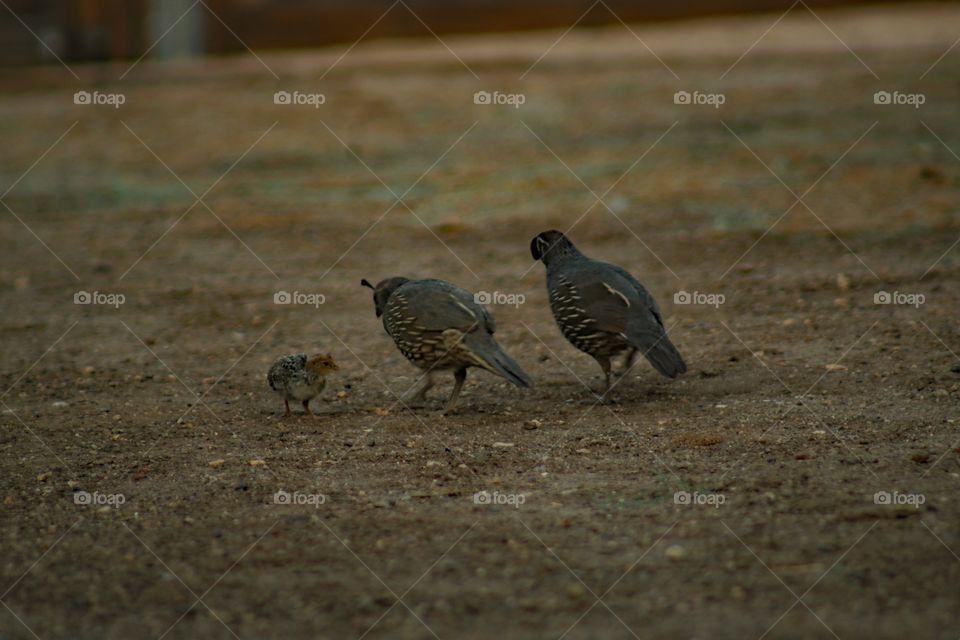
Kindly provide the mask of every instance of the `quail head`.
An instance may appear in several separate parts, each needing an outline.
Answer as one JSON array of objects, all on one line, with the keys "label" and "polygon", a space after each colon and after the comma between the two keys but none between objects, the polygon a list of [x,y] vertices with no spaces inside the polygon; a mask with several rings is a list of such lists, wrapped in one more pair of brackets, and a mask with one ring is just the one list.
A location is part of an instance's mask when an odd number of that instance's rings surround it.
[{"label": "quail head", "polygon": [[673,379],[687,370],[683,358],[667,336],[660,312],[654,299],[638,281],[621,267],[586,257],[561,231],[548,230],[531,239],[532,258],[544,262],[549,302],[554,317],[563,335],[577,348],[593,357],[601,367],[605,377],[604,398],[611,388],[611,358],[625,353],[623,372],[629,371],[638,352],[642,353],[655,369],[663,375]]},{"label": "quail head", "polygon": [[319,354],[308,357],[304,354],[282,356],[269,369],[267,380],[271,389],[283,397],[285,405],[285,415],[291,415],[289,400],[301,401],[305,412],[310,415],[309,402],[321,392],[325,385],[325,375],[340,369],[330,354]]},{"label": "quail head", "polygon": [[435,371],[450,370],[454,372],[455,385],[444,409],[445,414],[453,411],[469,367],[479,367],[504,378],[519,387],[532,387],[531,379],[510,356],[506,354],[493,338],[495,322],[486,309],[475,301],[474,295],[448,282],[435,279],[411,280],[399,276],[383,280],[374,286],[364,279],[361,284],[373,290],[376,315],[382,318],[385,329],[403,355],[413,364],[426,371],[424,385],[403,399],[409,403],[422,403],[426,393],[434,384],[433,375]]}]

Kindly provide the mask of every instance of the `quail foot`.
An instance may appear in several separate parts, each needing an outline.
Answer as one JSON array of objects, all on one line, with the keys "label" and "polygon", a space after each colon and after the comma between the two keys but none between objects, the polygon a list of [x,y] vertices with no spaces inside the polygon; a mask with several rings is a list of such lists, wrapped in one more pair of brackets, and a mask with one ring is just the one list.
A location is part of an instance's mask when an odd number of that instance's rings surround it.
[{"label": "quail foot", "polygon": [[270,368],[267,377],[270,388],[283,397],[285,405],[285,417],[291,414],[289,400],[300,401],[306,414],[311,414],[309,407],[310,400],[317,396],[325,386],[325,375],[340,369],[330,354],[320,354],[309,357],[305,354],[281,356]]},{"label": "quail foot", "polygon": [[637,353],[644,355],[654,368],[664,376],[674,378],[687,370],[683,358],[667,336],[660,311],[654,299],[636,279],[621,267],[586,257],[561,231],[549,230],[534,237],[530,246],[533,259],[544,262],[550,308],[562,333],[573,346],[593,357],[603,369],[605,382],[601,397],[605,400],[611,388],[611,359],[624,353],[624,374],[632,368]]},{"label": "quail foot", "polygon": [[532,387],[531,380],[515,361],[503,351],[494,339],[495,324],[493,319],[484,307],[476,302],[473,294],[448,282],[435,279],[411,280],[399,276],[380,281],[375,287],[364,279],[360,284],[373,290],[376,315],[383,318],[383,326],[403,355],[412,363],[425,371],[423,385],[403,400],[409,404],[422,403],[426,393],[434,384],[434,373],[442,370],[453,371],[455,384],[443,412],[447,415],[453,411],[469,367],[479,367],[504,378],[519,387]]}]

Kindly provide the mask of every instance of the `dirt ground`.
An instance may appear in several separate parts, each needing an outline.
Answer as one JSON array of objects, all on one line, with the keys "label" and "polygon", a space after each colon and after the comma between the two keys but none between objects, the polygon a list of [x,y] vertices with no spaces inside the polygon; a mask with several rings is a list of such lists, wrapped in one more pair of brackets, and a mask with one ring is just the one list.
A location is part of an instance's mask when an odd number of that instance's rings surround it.
[{"label": "dirt ground", "polygon": [[[572,32],[531,68],[562,32],[459,39],[361,44],[326,73],[345,48],[173,65],[111,65],[40,70],[3,72],[0,243],[0,514],[0,638],[956,638],[960,621],[960,356],[959,150],[960,47],[952,50],[960,11],[933,5],[808,13],[800,4],[742,57],[778,15]],[[671,382],[643,363],[618,389],[616,404],[596,405],[599,367],[564,341],[548,312],[542,266],[530,260],[529,239],[552,226],[566,231],[590,255],[619,263],[639,277],[656,297],[690,372]],[[360,282],[394,275],[443,277],[473,291],[496,292],[497,338],[537,382],[521,391],[484,372],[471,371],[457,415],[437,416],[451,381],[434,390],[429,408],[409,412],[396,400],[420,375],[392,347]],[[268,390],[264,374],[276,356],[329,350],[341,364],[311,416],[282,417],[282,401]],[[273,104],[275,91],[325,94],[322,106]],[[73,104],[78,89],[125,96],[122,106]],[[473,104],[477,90],[525,96],[521,106]],[[874,104],[877,90],[925,96],[922,106]],[[725,96],[722,106],[674,104],[678,90]],[[298,293],[323,304],[274,304],[277,292]],[[688,292],[722,304],[678,304],[680,291]],[[74,304],[77,292],[97,292],[95,304]]]}]

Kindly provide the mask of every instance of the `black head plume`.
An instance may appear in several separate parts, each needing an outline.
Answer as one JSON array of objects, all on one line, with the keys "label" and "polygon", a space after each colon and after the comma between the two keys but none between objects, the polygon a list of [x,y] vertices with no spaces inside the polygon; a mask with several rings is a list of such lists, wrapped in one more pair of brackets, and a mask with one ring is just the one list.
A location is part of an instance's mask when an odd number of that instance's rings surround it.
[{"label": "black head plume", "polygon": [[576,248],[563,233],[557,230],[549,230],[540,233],[532,239],[530,247],[532,257],[536,260],[542,260],[546,263],[547,259],[556,256],[576,253]]},{"label": "black head plume", "polygon": [[376,316],[381,317],[388,300],[395,290],[410,280],[403,277],[393,277],[382,280],[375,286],[371,285],[366,279],[361,279],[361,285],[368,288],[372,289],[374,292],[373,298],[375,306]]}]

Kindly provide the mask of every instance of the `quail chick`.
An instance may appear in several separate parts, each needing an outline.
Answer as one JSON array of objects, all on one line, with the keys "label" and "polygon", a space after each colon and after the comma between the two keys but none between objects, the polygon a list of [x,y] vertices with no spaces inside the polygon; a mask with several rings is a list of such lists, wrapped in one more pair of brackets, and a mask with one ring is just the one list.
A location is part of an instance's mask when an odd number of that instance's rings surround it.
[{"label": "quail chick", "polygon": [[660,312],[654,299],[634,277],[618,266],[588,258],[560,231],[550,230],[538,234],[531,242],[532,258],[544,262],[550,307],[561,332],[575,347],[592,356],[602,368],[605,378],[604,397],[611,388],[611,358],[625,353],[624,373],[630,370],[637,352],[641,352],[659,373],[672,379],[687,370],[684,360],[667,336]]},{"label": "quail chick", "polygon": [[305,354],[281,356],[270,368],[267,377],[270,388],[283,397],[285,405],[285,417],[291,414],[289,400],[301,401],[305,412],[310,415],[309,402],[321,392],[325,385],[325,375],[340,369],[330,354],[320,354],[309,357]]},{"label": "quail chick", "polygon": [[453,411],[469,367],[479,367],[504,378],[519,387],[532,387],[531,380],[515,361],[502,350],[493,337],[495,326],[493,319],[484,307],[476,303],[472,294],[448,282],[435,279],[411,280],[399,276],[380,281],[375,287],[365,280],[360,283],[373,290],[376,315],[383,318],[384,328],[404,356],[413,364],[426,371],[424,385],[403,400],[418,404],[424,400],[426,392],[434,385],[433,372],[441,370],[454,371],[455,384],[444,410],[445,414]]}]

